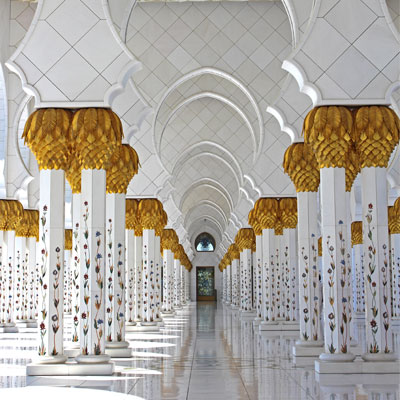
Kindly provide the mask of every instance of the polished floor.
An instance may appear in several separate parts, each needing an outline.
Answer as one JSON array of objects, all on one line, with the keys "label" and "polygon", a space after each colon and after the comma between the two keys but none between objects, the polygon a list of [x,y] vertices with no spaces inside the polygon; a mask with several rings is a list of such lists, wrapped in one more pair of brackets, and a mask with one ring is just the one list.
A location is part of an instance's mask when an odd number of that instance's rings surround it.
[{"label": "polished floor", "polygon": [[[211,303],[204,303],[190,305],[166,322],[158,333],[128,333],[127,337],[133,350],[134,359],[116,360],[116,375],[111,377],[25,377],[25,366],[36,355],[34,330],[26,329],[17,334],[0,334],[0,387],[13,389],[0,389],[0,399],[36,398],[41,400],[70,398],[75,400],[86,399],[90,396],[94,399],[140,399],[157,400],[161,399],[214,400],[249,400],[333,399],[354,400],[399,400],[400,381],[398,375],[376,375],[365,377],[354,375],[317,376],[311,367],[295,367],[290,353],[297,336],[259,334],[254,332],[251,320],[241,320],[239,312]],[[359,342],[363,341],[363,329],[361,323],[355,329]],[[65,327],[67,336],[70,329],[68,322]],[[396,333],[397,347],[400,342]]]}]

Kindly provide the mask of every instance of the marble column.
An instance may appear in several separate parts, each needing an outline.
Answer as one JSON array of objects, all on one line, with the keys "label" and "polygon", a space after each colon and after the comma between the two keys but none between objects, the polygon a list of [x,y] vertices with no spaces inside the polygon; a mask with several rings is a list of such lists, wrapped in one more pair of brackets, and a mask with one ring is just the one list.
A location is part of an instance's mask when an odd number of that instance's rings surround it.
[{"label": "marble column", "polygon": [[323,299],[325,353],[320,355],[321,361],[353,361],[355,357],[350,351],[351,329],[351,313],[349,275],[350,268],[348,251],[350,238],[348,236],[348,213],[346,205],[346,170],[349,166],[349,154],[353,151],[352,132],[353,121],[351,112],[345,107],[326,106],[313,109],[306,117],[304,137],[306,144],[311,146],[315,155],[320,168],[321,218],[323,250]]},{"label": "marble column", "polygon": [[80,230],[81,260],[80,281],[81,296],[80,311],[81,315],[80,334],[80,355],[74,359],[79,363],[107,363],[111,357],[105,353],[106,329],[106,284],[105,280],[106,270],[106,182],[106,170],[112,161],[112,157],[121,144],[123,134],[121,123],[117,115],[109,109],[95,108],[80,109],[74,113],[71,132],[74,142],[73,155],[79,158],[82,170],[81,175],[81,213]]},{"label": "marble column", "polygon": [[239,308],[240,284],[239,271],[239,265],[240,253],[236,245],[232,244],[228,249],[229,259],[230,257],[231,263],[232,288],[232,308],[235,309]]},{"label": "marble column", "polygon": [[230,306],[232,303],[232,286],[231,267],[231,263],[229,259],[227,259],[226,272],[227,289],[226,290],[227,293],[226,298],[226,304]]},{"label": "marble column", "polygon": [[353,306],[355,317],[361,318],[365,318],[365,305],[364,298],[365,300],[364,270],[363,259],[364,261],[363,248],[363,238],[362,221],[355,221],[351,223],[351,235],[352,255],[352,259],[353,273],[352,275],[354,284],[353,285]]},{"label": "marble column", "polygon": [[155,293],[155,319],[158,323],[162,324],[162,319],[161,315],[162,309],[162,292],[161,288],[162,282],[162,269],[163,263],[162,256],[161,241],[161,237],[163,233],[164,228],[168,221],[168,217],[166,212],[162,209],[161,215],[155,230],[155,285],[154,289]]},{"label": "marble column", "polygon": [[173,249],[177,250],[178,238],[175,232],[171,229],[164,229],[161,236],[161,246],[163,250],[163,297],[162,310],[163,316],[168,316],[173,314],[173,302],[171,286],[172,282],[171,277],[173,271],[174,265],[174,256]]},{"label": "marble column", "polygon": [[358,152],[361,171],[362,191],[363,240],[365,279],[366,329],[367,352],[362,356],[365,361],[391,361],[397,359],[393,346],[391,313],[390,262],[389,258],[390,254],[388,226],[388,205],[387,168],[391,154],[399,142],[400,122],[395,112],[386,106],[359,107],[354,115],[355,144]]},{"label": "marble column", "polygon": [[81,250],[80,235],[81,201],[81,194],[72,192],[72,223],[73,227],[72,248],[72,318],[73,322],[72,339],[73,346],[78,347],[79,345],[79,339],[81,318],[80,311],[81,296],[80,283],[80,272]]},{"label": "marble column", "polygon": [[273,303],[275,304],[276,314],[276,320],[281,322],[285,320],[285,289],[284,285],[285,275],[285,270],[283,266],[283,256],[282,252],[284,243],[283,242],[283,230],[280,225],[279,228],[274,230],[275,235],[274,242],[275,244],[273,261],[271,261],[271,265],[273,268],[272,292],[273,298]]},{"label": "marble column", "polygon": [[64,314],[72,314],[72,272],[73,268],[72,249],[72,229],[65,229],[64,260]]},{"label": "marble column", "polygon": [[26,323],[27,317],[27,272],[28,256],[26,242],[26,237],[21,235],[22,233],[18,231],[18,226],[17,228],[15,242],[15,256],[16,260],[15,265],[15,291],[14,304],[15,318],[17,323],[21,322]]},{"label": "marble column", "polygon": [[39,363],[64,363],[68,358],[64,355],[63,332],[63,324],[64,318],[63,314],[64,260],[64,222],[65,208],[64,203],[65,175],[63,170],[54,170],[42,169],[40,173],[40,204],[39,211],[40,215],[39,234],[40,239],[38,248],[41,256],[39,267],[39,280],[40,284],[39,293]]},{"label": "marble column", "polygon": [[134,234],[134,252],[133,250],[134,258],[134,272],[135,276],[134,299],[134,304],[135,322],[142,322],[143,298],[143,286],[142,282],[143,270],[143,242],[142,231],[141,227],[135,227]]},{"label": "marble column", "polygon": [[179,256],[180,255],[175,255],[174,264],[174,309],[177,310],[181,309],[180,296],[181,287],[180,276],[181,262]]},{"label": "marble column", "polygon": [[297,230],[293,228],[285,228],[283,232],[283,240],[284,246],[283,250],[284,254],[284,266],[286,273],[286,288],[287,292],[286,301],[286,321],[294,322],[298,322],[299,302],[298,290],[299,290],[298,268],[297,255],[298,255],[297,248]]},{"label": "marble column", "polygon": [[126,268],[125,267],[126,275],[126,303],[125,307],[126,321],[126,326],[136,326],[136,322],[138,313],[138,308],[136,302],[136,286],[138,285],[136,277],[135,250],[136,250],[135,241],[135,231],[141,234],[141,227],[138,219],[138,215],[137,211],[138,207],[138,199],[126,199],[125,208],[125,234],[126,254],[125,258]]},{"label": "marble column", "polygon": [[388,216],[390,248],[391,291],[391,303],[392,321],[395,323],[399,323],[400,319],[400,201],[398,197],[392,207],[388,207]]},{"label": "marble column", "polygon": [[143,304],[141,326],[148,326],[157,325],[156,300],[156,281],[155,277],[156,271],[156,252],[159,251],[160,245],[156,249],[156,229],[160,229],[159,226],[162,222],[162,204],[156,199],[144,199],[139,201],[138,211],[143,231],[143,240],[142,255],[143,259],[142,282]]},{"label": "marble column", "polygon": [[[127,144],[123,144],[114,151],[106,171],[106,227],[107,231],[106,238],[106,271],[105,275],[106,281],[106,320],[107,324],[106,331],[106,353],[113,357],[130,357],[132,352],[129,348],[129,344],[125,339],[126,314],[125,310],[126,280],[126,245],[125,240],[126,214],[126,193],[131,180],[138,171],[138,157],[134,149]],[[128,213],[133,211],[128,209]]]},{"label": "marble column", "polygon": [[106,196],[106,226],[107,230],[106,241],[106,272],[105,276],[106,296],[106,353],[115,357],[131,357],[131,349],[128,349],[129,344],[125,339],[125,322],[126,318],[125,309],[125,255],[125,193],[111,192],[109,188],[108,192]]},{"label": "marble column", "polygon": [[[36,294],[37,290],[36,279],[36,240],[37,240],[36,236],[32,236],[32,234],[35,235],[36,227],[30,230],[30,235],[27,239],[28,259],[28,302],[27,325],[29,327],[37,327],[36,316]],[[38,219],[39,213],[35,210],[31,210],[36,213],[37,217],[37,230],[39,230]]]},{"label": "marble column", "polygon": [[319,277],[318,246],[319,229],[318,224],[318,191],[320,180],[319,167],[312,149],[303,142],[294,143],[286,150],[284,158],[284,170],[290,177],[296,188],[297,196],[298,240],[298,272],[297,276],[299,320],[300,326],[300,337],[294,349],[294,355],[318,355],[323,349],[317,349],[323,345],[321,321],[321,313],[322,295]]}]

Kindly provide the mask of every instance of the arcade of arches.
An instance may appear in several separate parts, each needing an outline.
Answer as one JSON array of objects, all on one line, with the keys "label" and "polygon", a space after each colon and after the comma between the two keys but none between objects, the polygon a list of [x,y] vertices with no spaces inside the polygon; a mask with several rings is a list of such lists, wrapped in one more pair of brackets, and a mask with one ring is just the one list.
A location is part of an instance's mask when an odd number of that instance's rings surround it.
[{"label": "arcade of arches", "polygon": [[182,0],[0,0],[0,397],[29,396],[52,399],[59,396],[147,399],[399,399],[400,391],[400,9],[399,0]]}]

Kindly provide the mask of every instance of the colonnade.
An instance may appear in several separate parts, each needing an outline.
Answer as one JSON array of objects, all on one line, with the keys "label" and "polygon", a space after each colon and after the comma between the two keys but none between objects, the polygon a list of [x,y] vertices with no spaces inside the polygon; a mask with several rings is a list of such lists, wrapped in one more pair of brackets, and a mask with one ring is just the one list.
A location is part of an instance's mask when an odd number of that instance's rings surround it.
[{"label": "colonnade", "polygon": [[[170,315],[189,301],[188,274],[192,266],[174,230],[163,230],[169,220],[161,202],[156,199],[126,199],[127,188],[139,167],[139,158],[131,146],[122,143],[123,132],[120,120],[110,109],[90,108],[74,111],[63,109],[38,109],[27,119],[23,137],[38,161],[40,173],[40,193],[39,210],[24,210],[21,203],[15,200],[0,200],[1,215],[0,220],[1,267],[0,282],[0,329],[7,332],[17,331],[16,323],[38,324],[38,360],[27,368],[28,374],[55,374],[47,364],[57,364],[58,374],[67,374],[70,367],[61,368],[72,354],[82,374],[86,365],[90,365],[91,373],[111,374],[114,367],[109,357],[130,357],[131,351],[125,337],[126,329],[156,329],[162,322],[162,311]],[[65,178],[72,188],[72,229],[65,229]],[[70,314],[72,321],[72,349],[64,349],[64,317]],[[166,240],[169,234],[174,240]]]},{"label": "colonnade", "polygon": [[[386,363],[391,372],[398,372],[391,362],[395,360],[391,329],[399,317],[399,238],[400,198],[388,208],[387,166],[392,152],[399,141],[400,122],[395,113],[386,106],[371,106],[352,108],[337,106],[326,106],[312,109],[304,121],[304,142],[293,143],[286,151],[283,163],[284,170],[290,177],[297,191],[297,198],[259,198],[250,213],[248,221],[256,237],[254,264],[256,275],[248,276],[247,258],[242,260],[243,246],[240,241],[243,229],[239,231],[235,241],[222,259],[220,268],[223,272],[223,302],[235,308],[239,305],[236,298],[247,299],[241,289],[246,290],[250,285],[247,279],[253,279],[255,286],[253,308],[256,312],[255,323],[260,323],[260,330],[285,330],[284,321],[298,322],[299,338],[293,353],[304,356],[319,356],[320,362],[316,363],[317,372],[335,372],[330,361],[335,361],[338,371],[345,365],[354,367],[355,354],[352,349],[354,319],[365,318],[366,348],[362,355],[364,362],[361,373],[374,372],[373,361]],[[350,206],[350,194],[357,174],[361,174],[362,214],[357,216]],[[247,311],[247,304],[242,310]]]}]

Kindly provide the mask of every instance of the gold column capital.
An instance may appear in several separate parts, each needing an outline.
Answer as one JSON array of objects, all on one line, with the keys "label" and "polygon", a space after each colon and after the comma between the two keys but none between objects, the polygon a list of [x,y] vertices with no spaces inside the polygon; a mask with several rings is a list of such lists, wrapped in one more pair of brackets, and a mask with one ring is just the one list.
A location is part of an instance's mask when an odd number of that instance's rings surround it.
[{"label": "gold column capital", "polygon": [[122,144],[116,148],[111,158],[106,171],[106,189],[107,193],[124,193],[126,194],[128,186],[133,177],[138,173],[139,159],[135,150],[129,144]]},{"label": "gold column capital", "polygon": [[357,150],[359,155],[361,168],[370,167],[387,167],[391,154],[399,141],[400,127],[400,122],[399,118],[393,110],[386,106],[364,106],[355,110],[354,123],[355,138]]},{"label": "gold column capital", "polygon": [[353,221],[351,224],[351,247],[355,246],[353,245],[363,244],[363,228],[362,221]]},{"label": "gold column capital", "polygon": [[238,248],[239,252],[240,252],[246,249],[252,249],[255,242],[255,237],[254,232],[252,228],[241,228],[238,232],[235,238],[235,242]]},{"label": "gold column capital", "polygon": [[319,166],[312,149],[310,146],[302,142],[290,144],[285,153],[283,164],[284,172],[289,175],[295,187],[297,192],[317,192],[319,187],[320,179]]},{"label": "gold column capital", "polygon": [[306,116],[303,127],[305,143],[311,146],[315,155],[320,168],[336,167],[341,168],[345,168],[347,163],[347,157],[350,147],[353,142],[353,120],[351,112],[346,107],[340,106],[323,106],[312,109]]},{"label": "gold column capital", "polygon": [[36,158],[38,163],[39,169],[55,169],[68,170],[69,164],[69,159],[71,152],[71,131],[72,111],[63,109],[49,108],[43,108],[35,111],[31,114],[26,122],[22,136],[25,142],[29,147]]}]

